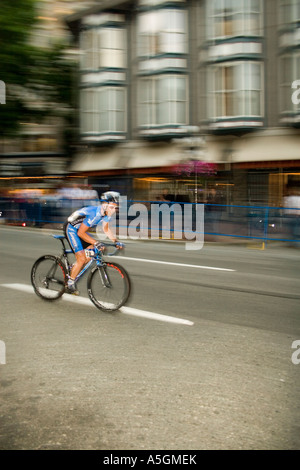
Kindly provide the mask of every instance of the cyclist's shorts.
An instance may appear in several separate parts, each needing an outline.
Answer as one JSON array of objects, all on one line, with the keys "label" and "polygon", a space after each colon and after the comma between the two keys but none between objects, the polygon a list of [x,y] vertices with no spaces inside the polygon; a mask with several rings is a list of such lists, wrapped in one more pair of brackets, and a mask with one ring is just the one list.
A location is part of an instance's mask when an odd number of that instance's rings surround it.
[{"label": "cyclist's shorts", "polygon": [[64,226],[64,232],[67,239],[74,253],[76,253],[85,249],[85,248],[91,244],[89,244],[83,240],[78,236],[77,229],[74,227],[69,223],[65,223]]}]

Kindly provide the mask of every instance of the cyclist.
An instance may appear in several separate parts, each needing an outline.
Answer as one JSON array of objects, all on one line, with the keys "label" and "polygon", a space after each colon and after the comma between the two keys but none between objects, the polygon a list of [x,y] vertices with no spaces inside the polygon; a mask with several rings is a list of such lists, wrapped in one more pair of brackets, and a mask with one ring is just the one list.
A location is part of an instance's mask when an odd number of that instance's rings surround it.
[{"label": "cyclist", "polygon": [[101,203],[100,206],[87,206],[73,212],[68,218],[64,225],[64,233],[76,257],[76,261],[72,267],[70,275],[68,279],[67,292],[77,295],[79,294],[75,282],[76,277],[84,266],[90,259],[86,256],[85,249],[96,247],[98,250],[101,249],[101,243],[93,238],[88,232],[89,229],[96,226],[101,222],[104,233],[115,243],[117,248],[122,248],[123,246],[117,239],[115,235],[109,227],[109,221],[114,214],[119,203],[120,193],[113,191],[108,191],[103,193],[100,199]]}]

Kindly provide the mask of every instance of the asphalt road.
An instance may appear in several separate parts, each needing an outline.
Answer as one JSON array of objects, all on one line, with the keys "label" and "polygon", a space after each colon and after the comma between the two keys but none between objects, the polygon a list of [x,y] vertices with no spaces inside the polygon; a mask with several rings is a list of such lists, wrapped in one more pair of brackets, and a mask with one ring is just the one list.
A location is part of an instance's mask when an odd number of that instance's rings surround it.
[{"label": "asphalt road", "polygon": [[1,297],[0,344],[6,346],[5,359],[0,366],[0,450],[22,449],[135,450],[300,449],[300,443],[300,340],[298,348],[292,347],[294,342],[300,339],[300,281],[299,270],[300,250],[273,245],[264,250],[243,246],[224,246],[208,244],[198,251],[187,251],[180,242],[128,241],[124,255],[117,260],[128,269],[134,287],[128,308],[113,314],[100,313],[87,299],[84,278],[79,285],[82,299],[67,295],[55,303],[46,303],[33,294],[30,287],[30,270],[35,259],[45,253],[56,253],[60,247],[47,231],[0,226],[0,293]]}]

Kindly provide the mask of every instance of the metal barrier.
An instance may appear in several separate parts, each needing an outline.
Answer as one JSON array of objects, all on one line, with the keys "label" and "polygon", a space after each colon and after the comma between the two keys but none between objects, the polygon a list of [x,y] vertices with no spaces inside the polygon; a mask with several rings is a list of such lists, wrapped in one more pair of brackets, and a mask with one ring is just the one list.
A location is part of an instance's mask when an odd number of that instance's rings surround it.
[{"label": "metal barrier", "polygon": [[[206,240],[233,239],[255,240],[266,243],[267,241],[300,242],[300,208],[289,208],[261,206],[204,204],[204,226],[203,233]],[[97,205],[100,201],[90,200],[45,198],[30,199],[26,200],[5,198],[0,198],[0,222],[13,225],[22,225],[40,227],[51,226],[55,228],[61,228],[67,217],[75,210],[88,205]],[[177,229],[176,220],[181,217],[183,228],[184,220],[184,213],[189,205],[192,212],[191,230],[195,230],[196,205],[192,203],[167,203],[160,201],[140,201],[128,200],[126,211],[127,217],[120,222],[117,216],[117,228],[124,228],[124,220],[128,227],[137,216],[133,209],[143,205],[148,214],[143,218],[149,229],[151,224],[151,211],[156,207],[161,208],[164,203],[168,206],[170,217],[170,238],[181,239]],[[151,227],[158,230],[163,238],[163,220],[159,220],[159,227]]]}]

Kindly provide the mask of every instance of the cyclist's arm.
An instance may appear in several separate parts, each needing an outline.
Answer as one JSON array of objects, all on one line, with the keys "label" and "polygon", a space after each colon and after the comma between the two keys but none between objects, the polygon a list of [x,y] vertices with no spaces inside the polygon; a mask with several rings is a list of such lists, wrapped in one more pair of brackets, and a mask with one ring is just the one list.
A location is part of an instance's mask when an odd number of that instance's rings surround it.
[{"label": "cyclist's arm", "polygon": [[91,228],[83,223],[81,223],[77,233],[80,238],[86,242],[92,245],[93,245],[97,242],[96,241],[89,233],[86,232]]},{"label": "cyclist's arm", "polygon": [[103,222],[103,230],[105,234],[109,237],[112,242],[117,242],[117,238],[116,237],[112,230],[110,229],[109,224],[108,222]]}]

